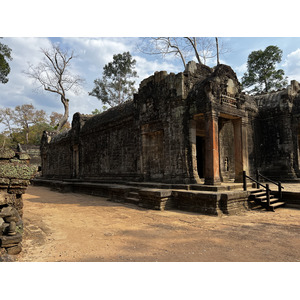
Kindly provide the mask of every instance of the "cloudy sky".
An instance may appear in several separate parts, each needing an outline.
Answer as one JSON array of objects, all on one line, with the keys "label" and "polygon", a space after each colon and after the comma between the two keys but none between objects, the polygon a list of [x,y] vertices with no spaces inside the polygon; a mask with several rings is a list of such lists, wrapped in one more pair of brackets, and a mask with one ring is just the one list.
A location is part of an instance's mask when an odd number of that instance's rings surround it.
[{"label": "cloudy sky", "polygon": [[[92,37],[61,37],[55,38],[37,37],[4,37],[0,41],[11,48],[13,60],[10,62],[11,70],[8,83],[0,85],[0,106],[13,108],[17,105],[31,103],[38,109],[43,109],[49,114],[53,111],[63,113],[63,107],[57,95],[36,89],[37,85],[21,71],[28,70],[28,63],[36,65],[42,60],[43,56],[40,49],[50,47],[51,43],[59,43],[61,48],[74,50],[78,56],[72,60],[71,72],[79,75],[86,80],[80,94],[76,95],[70,92],[68,96],[70,100],[70,118],[76,112],[89,113],[96,108],[101,108],[101,102],[88,94],[93,88],[93,81],[101,76],[104,65],[111,61],[114,54],[129,51],[136,60],[136,70],[139,76],[136,80],[137,88],[140,81],[158,71],[164,70],[177,73],[183,71],[183,66],[180,60],[170,56],[164,59],[159,56],[152,56],[143,54],[136,49],[140,39],[136,37],[127,38],[123,37]],[[254,50],[264,49],[269,45],[276,45],[283,50],[283,59],[279,67],[283,69],[290,80],[295,79],[300,81],[300,38],[274,38],[253,38],[221,37],[219,42],[224,42],[229,51],[220,57],[222,63],[230,65],[240,79],[246,70],[247,57]],[[212,59],[207,62],[211,67],[216,64],[216,60]]]},{"label": "cloudy sky", "polygon": [[[12,50],[11,72],[8,83],[0,85],[0,108],[7,107],[13,108],[17,105],[31,103],[38,109],[43,109],[49,114],[54,111],[63,113],[63,107],[58,97],[54,94],[45,92],[37,89],[32,80],[23,73],[28,67],[28,63],[36,65],[43,59],[40,48],[49,48],[51,43],[59,43],[61,48],[74,50],[78,57],[72,61],[71,71],[85,79],[85,83],[79,96],[71,92],[67,95],[70,100],[70,120],[76,111],[87,114],[97,108],[101,108],[101,102],[94,97],[88,95],[94,85],[93,81],[101,76],[104,65],[111,61],[114,54],[129,51],[136,60],[136,70],[139,76],[136,80],[137,88],[140,81],[158,71],[164,70],[177,73],[183,71],[182,63],[170,55],[164,59],[158,56],[144,55],[136,49],[140,36],[219,36],[220,42],[224,42],[229,51],[220,57],[222,63],[230,65],[240,79],[246,70],[247,57],[254,50],[264,49],[269,45],[276,45],[283,50],[283,59],[279,67],[283,69],[289,80],[295,79],[300,81],[300,37],[285,37],[279,38],[275,36],[293,35],[297,34],[297,26],[290,26],[288,32],[283,28],[282,23],[290,25],[291,20],[297,20],[297,10],[288,5],[289,0],[285,1],[289,13],[288,18],[281,17],[279,22],[275,21],[273,7],[267,6],[268,15],[263,13],[264,6],[261,1],[253,0],[251,6],[239,13],[236,8],[240,7],[239,1],[232,0],[215,2],[217,10],[194,1],[186,0],[185,4],[187,8],[165,2],[154,0],[148,5],[137,11],[136,1],[129,0],[125,2],[113,1],[96,5],[90,0],[85,0],[85,6],[73,3],[71,9],[68,1],[63,1],[54,0],[46,7],[39,5],[40,1],[30,0],[18,3],[18,10],[14,10],[12,14],[2,14],[0,21],[0,36],[4,37],[0,42],[9,46]],[[206,63],[211,67],[216,64],[216,60],[212,59]],[[231,11],[229,15],[224,12],[231,7],[235,7],[235,12]],[[208,13],[195,14],[196,11],[207,11]],[[17,20],[17,26],[12,26],[12,20]],[[277,8],[280,14],[284,15],[282,8]],[[8,12],[11,5],[5,4]],[[34,10],[30,10],[30,5],[34,6]],[[260,10],[256,9],[259,4]]]}]

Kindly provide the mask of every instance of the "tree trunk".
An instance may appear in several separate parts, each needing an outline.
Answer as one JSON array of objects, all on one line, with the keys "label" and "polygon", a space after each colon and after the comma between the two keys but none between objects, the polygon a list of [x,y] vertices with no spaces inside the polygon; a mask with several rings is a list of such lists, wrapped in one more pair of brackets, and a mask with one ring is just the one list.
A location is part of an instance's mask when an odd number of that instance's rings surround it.
[{"label": "tree trunk", "polygon": [[218,39],[216,36],[215,40],[216,38],[216,43],[217,57],[217,65],[219,65],[220,64],[219,59],[219,48]]},{"label": "tree trunk", "polygon": [[193,42],[189,37],[187,37],[185,38],[189,41],[193,48],[195,53],[195,55],[197,59],[199,64],[203,64],[200,58],[197,48],[196,42],[196,38],[195,37]]},{"label": "tree trunk", "polygon": [[60,131],[67,122],[69,117],[69,101],[67,98],[66,100],[64,96],[61,96],[61,102],[63,103],[64,107],[64,113],[63,117],[60,120],[58,124],[58,126],[56,130],[58,132]]}]

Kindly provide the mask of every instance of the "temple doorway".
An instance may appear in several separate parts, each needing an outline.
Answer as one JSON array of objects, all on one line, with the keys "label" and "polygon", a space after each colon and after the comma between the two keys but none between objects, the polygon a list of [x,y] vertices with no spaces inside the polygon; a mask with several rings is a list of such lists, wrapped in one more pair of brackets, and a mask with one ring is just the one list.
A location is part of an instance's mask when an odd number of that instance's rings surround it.
[{"label": "temple doorway", "polygon": [[227,182],[235,180],[235,149],[234,142],[235,144],[234,129],[233,124],[231,119],[220,117],[218,121],[219,133],[219,144],[220,176],[222,182]]}]

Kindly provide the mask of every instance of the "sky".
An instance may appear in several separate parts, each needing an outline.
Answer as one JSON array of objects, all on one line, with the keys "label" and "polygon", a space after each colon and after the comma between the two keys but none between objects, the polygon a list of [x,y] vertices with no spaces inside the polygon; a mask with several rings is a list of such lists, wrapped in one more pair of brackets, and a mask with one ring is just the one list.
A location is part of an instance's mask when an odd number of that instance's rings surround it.
[{"label": "sky", "polygon": [[[44,109],[49,116],[53,111],[63,113],[63,106],[56,94],[37,89],[38,85],[22,71],[28,70],[28,63],[36,65],[45,57],[40,48],[48,49],[52,43],[58,43],[62,49],[74,50],[76,56],[72,61],[70,72],[78,75],[85,80],[79,95],[70,92],[66,95],[70,100],[70,114],[69,121],[71,121],[74,113],[78,112],[89,115],[94,109],[101,109],[102,103],[95,97],[87,95],[92,91],[95,78],[101,78],[104,65],[114,60],[112,55],[129,51],[136,61],[136,70],[139,77],[135,79],[137,89],[141,81],[150,76],[156,71],[164,71],[177,73],[183,71],[183,64],[179,59],[171,55],[164,57],[147,55],[140,52],[137,47],[142,38],[137,37],[13,37],[4,37],[0,42],[9,46],[12,50],[13,60],[9,62],[11,70],[8,83],[0,85],[0,108],[8,107],[13,108],[18,105],[31,103],[38,109]],[[259,49],[263,50],[270,45],[277,45],[283,52],[282,62],[277,67],[283,69],[289,81],[294,79],[300,82],[300,37],[219,37],[219,43],[225,43],[227,52],[220,55],[220,62],[231,66],[240,80],[247,68],[247,57],[251,52]],[[216,65],[216,57],[207,61],[208,66],[212,67]]]}]

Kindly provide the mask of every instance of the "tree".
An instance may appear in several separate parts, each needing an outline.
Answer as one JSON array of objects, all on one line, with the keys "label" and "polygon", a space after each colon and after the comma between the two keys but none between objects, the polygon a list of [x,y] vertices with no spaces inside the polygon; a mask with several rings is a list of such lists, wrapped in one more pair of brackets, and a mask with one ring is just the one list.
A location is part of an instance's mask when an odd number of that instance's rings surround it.
[{"label": "tree", "polygon": [[15,111],[13,117],[15,124],[19,125],[23,130],[25,134],[25,139],[27,145],[29,142],[30,125],[41,123],[46,123],[47,121],[46,114],[44,110],[36,110],[32,104],[23,104],[25,105],[15,107]]},{"label": "tree", "polygon": [[5,145],[11,145],[11,139],[13,131],[12,125],[13,121],[13,111],[9,108],[2,108],[4,109],[0,109],[0,123],[1,123],[5,126],[5,130],[2,133],[0,139],[0,143],[1,147],[5,147]]},{"label": "tree", "polygon": [[10,72],[10,67],[8,62],[6,61],[8,60],[12,60],[11,54],[11,50],[8,46],[1,43],[0,44],[0,82],[4,84],[8,82],[8,80],[7,76]]},{"label": "tree", "polygon": [[[55,112],[52,112],[50,116],[50,126],[52,126],[56,131],[58,126],[59,125],[59,121],[62,119],[63,115],[59,113]],[[71,126],[69,122],[66,122],[62,128],[61,130],[67,129],[71,128]]]},{"label": "tree", "polygon": [[12,124],[14,120],[13,115],[14,117],[14,113],[12,109],[8,108],[2,108],[4,109],[0,109],[0,123],[4,124],[6,132],[7,130],[9,134],[12,134],[13,131]]},{"label": "tree", "polygon": [[66,94],[68,91],[72,91],[76,94],[78,93],[82,84],[84,80],[80,76],[72,74],[70,71],[71,61],[75,57],[73,52],[70,53],[69,51],[60,49],[59,45],[52,44],[52,49],[40,49],[45,56],[42,62],[36,66],[30,65],[29,69],[26,73],[29,77],[34,79],[40,85],[38,86],[42,88],[46,91],[60,95],[60,99],[64,107],[64,113],[57,126],[57,131],[60,131],[65,124],[67,123],[69,115],[69,99],[67,99]]},{"label": "tree", "polygon": [[103,104],[107,104],[112,107],[120,104],[128,100],[132,99],[133,93],[137,92],[134,86],[135,82],[130,78],[138,77],[136,71],[134,71],[136,60],[132,58],[131,54],[128,52],[124,52],[123,54],[119,54],[113,55],[113,61],[105,65],[103,69],[103,74],[102,79],[96,79],[94,82],[94,87],[92,91],[88,95],[94,96],[101,100]]},{"label": "tree", "polygon": [[284,71],[281,69],[276,70],[276,63],[280,63],[282,58],[282,50],[276,46],[271,45],[264,50],[252,51],[248,57],[247,64],[247,71],[244,75],[242,79],[242,84],[244,88],[251,87],[253,86],[253,89],[249,91],[252,93],[269,92],[269,91],[285,87],[287,83],[286,77],[284,77]]},{"label": "tree", "polygon": [[227,52],[226,48],[223,43],[219,45],[218,38],[213,39],[208,37],[152,37],[148,38],[143,38],[137,46],[139,50],[143,53],[151,55],[161,55],[163,58],[167,55],[173,54],[175,57],[180,58],[185,69],[187,59],[192,60],[195,56],[198,64],[206,64],[208,59],[212,58],[216,56],[218,57],[217,63],[219,63],[219,55]]}]

